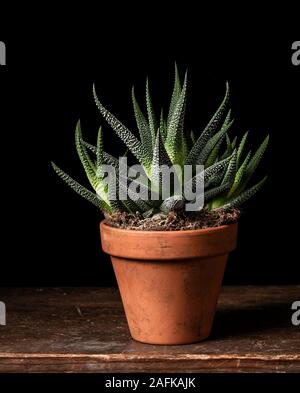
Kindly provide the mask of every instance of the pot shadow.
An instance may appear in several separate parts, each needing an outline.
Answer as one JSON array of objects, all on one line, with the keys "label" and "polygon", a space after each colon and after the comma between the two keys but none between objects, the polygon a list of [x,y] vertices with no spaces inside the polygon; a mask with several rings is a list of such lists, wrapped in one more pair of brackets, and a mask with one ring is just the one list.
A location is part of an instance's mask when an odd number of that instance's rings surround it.
[{"label": "pot shadow", "polygon": [[223,310],[217,310],[211,334],[211,338],[217,339],[224,338],[234,335],[244,336],[253,333],[261,333],[276,328],[293,328],[291,321],[292,312],[290,303],[285,302],[283,303],[268,303],[262,304],[259,308],[255,308],[255,306],[246,308],[238,308]]}]

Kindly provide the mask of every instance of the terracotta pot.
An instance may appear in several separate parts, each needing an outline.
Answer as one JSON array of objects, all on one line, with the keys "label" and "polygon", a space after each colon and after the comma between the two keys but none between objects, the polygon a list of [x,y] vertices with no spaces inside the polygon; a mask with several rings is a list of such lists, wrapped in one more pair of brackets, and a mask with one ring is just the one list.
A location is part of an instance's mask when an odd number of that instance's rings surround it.
[{"label": "terracotta pot", "polygon": [[185,344],[199,341],[208,337],[210,333],[229,251],[235,249],[237,234],[237,223],[209,229],[181,231],[139,231],[114,228],[107,225],[104,220],[100,225],[102,244],[103,250],[110,255],[117,280],[131,334],[134,339],[145,343],[158,344]]}]

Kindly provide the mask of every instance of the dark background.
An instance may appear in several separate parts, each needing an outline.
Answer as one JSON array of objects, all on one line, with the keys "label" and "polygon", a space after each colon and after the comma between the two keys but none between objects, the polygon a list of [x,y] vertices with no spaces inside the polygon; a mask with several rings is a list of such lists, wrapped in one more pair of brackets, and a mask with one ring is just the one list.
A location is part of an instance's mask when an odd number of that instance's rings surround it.
[{"label": "dark background", "polygon": [[74,147],[74,130],[77,119],[81,118],[85,139],[94,143],[99,125],[104,124],[106,150],[116,155],[123,152],[124,148],[112,130],[102,120],[93,102],[92,83],[96,82],[97,91],[103,102],[121,120],[130,127],[134,126],[130,94],[132,83],[136,86],[137,96],[143,101],[145,78],[149,74],[156,110],[168,102],[172,86],[175,59],[182,74],[189,68],[189,88],[187,122],[199,134],[223,98],[226,79],[230,82],[232,93],[232,107],[235,120],[234,132],[240,136],[249,129],[251,146],[255,149],[268,132],[272,136],[268,151],[257,175],[257,181],[268,171],[269,179],[263,190],[246,205],[240,223],[238,247],[230,256],[224,280],[224,284],[276,284],[299,283],[300,265],[297,253],[299,189],[298,156],[300,66],[291,64],[291,43],[300,39],[299,34],[278,32],[278,25],[272,30],[262,23],[258,32],[258,21],[250,19],[248,23],[227,22],[221,24],[209,14],[196,14],[190,8],[186,15],[179,10],[167,17],[157,10],[156,16],[148,15],[146,11],[124,18],[119,8],[117,16],[110,11],[97,13],[98,19],[57,17],[45,21],[38,18],[22,24],[16,33],[12,28],[4,31],[0,37],[7,44],[7,67],[0,67],[1,103],[1,190],[5,201],[2,205],[2,248],[0,284],[8,286],[26,285],[49,286],[86,286],[115,285],[115,280],[108,256],[101,253],[98,224],[102,217],[96,208],[76,195],[53,172],[50,166],[51,159],[83,184],[88,185]]}]

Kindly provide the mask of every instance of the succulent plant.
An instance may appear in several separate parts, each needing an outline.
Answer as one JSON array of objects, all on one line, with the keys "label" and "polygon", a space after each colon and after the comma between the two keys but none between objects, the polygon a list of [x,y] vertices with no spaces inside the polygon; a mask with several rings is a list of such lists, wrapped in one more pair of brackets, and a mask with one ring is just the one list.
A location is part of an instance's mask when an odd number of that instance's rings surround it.
[{"label": "succulent plant", "polygon": [[[102,116],[123,142],[143,168],[148,181],[138,181],[132,175],[125,184],[119,177],[115,185],[106,183],[101,166],[107,164],[117,169],[120,161],[108,153],[104,151],[102,128],[99,129],[96,146],[90,144],[83,140],[80,122],[76,123],[75,140],[77,152],[89,181],[95,192],[89,190],[78,183],[52,162],[52,165],[57,174],[72,188],[79,194],[105,212],[110,213],[123,211],[133,213],[139,212],[148,217],[159,212],[166,214],[173,210],[183,210],[187,202],[183,194],[175,193],[164,200],[162,196],[162,190],[164,186],[159,168],[162,164],[170,167],[175,164],[181,168],[190,164],[194,169],[198,165],[204,165],[204,172],[198,173],[193,169],[193,176],[184,184],[194,190],[199,180],[204,180],[204,208],[209,210],[221,208],[226,209],[238,207],[255,194],[262,186],[266,180],[266,176],[256,184],[248,186],[268,145],[269,136],[266,137],[253,155],[245,150],[248,133],[247,131],[237,144],[237,137],[229,137],[233,122],[229,108],[230,90],[227,82],[225,96],[219,107],[203,131],[197,138],[185,125],[185,113],[187,94],[187,72],[182,85],[176,64],[175,65],[175,82],[167,115],[161,110],[159,120],[154,111],[150,92],[148,78],[146,84],[146,116],[142,111],[136,99],[134,89],[132,89],[132,100],[135,118],[139,134],[139,138],[106,109],[98,98],[94,86],[93,91],[96,104]],[[114,188],[131,188],[129,184],[137,186],[148,194],[153,187],[157,191],[157,196],[155,200],[141,198],[140,194],[131,189],[126,200],[112,198]],[[185,178],[180,178],[180,182],[185,182]]]}]

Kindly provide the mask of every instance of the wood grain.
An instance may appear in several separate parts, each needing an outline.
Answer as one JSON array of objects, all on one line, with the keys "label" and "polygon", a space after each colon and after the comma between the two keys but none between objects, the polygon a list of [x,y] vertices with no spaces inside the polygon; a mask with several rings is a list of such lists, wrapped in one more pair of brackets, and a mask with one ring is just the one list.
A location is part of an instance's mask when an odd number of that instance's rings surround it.
[{"label": "wood grain", "polygon": [[133,341],[130,337],[118,291],[113,288],[0,288],[0,300],[6,302],[7,314],[7,326],[0,326],[0,372],[238,372],[300,372],[300,329],[291,323],[291,305],[293,301],[300,300],[300,286],[264,287],[242,286],[244,287],[224,287],[220,297],[212,334],[210,339],[197,344],[178,346],[158,346],[143,344]]}]

